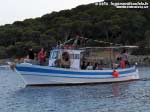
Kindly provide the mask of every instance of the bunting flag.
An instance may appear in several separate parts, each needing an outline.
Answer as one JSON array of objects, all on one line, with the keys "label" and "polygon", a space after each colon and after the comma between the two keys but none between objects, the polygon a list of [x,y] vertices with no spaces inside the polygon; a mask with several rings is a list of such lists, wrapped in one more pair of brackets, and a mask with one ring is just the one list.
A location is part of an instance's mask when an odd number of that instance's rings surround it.
[{"label": "bunting flag", "polygon": [[97,40],[86,38],[82,36],[77,35],[75,38],[71,38],[69,34],[66,38],[66,41],[62,44],[63,46],[70,43],[72,40],[73,42],[73,44],[71,45],[75,46],[80,45],[78,46],[83,45],[85,45],[87,42],[92,41],[103,44],[115,45],[116,46],[120,46],[123,44],[119,44],[105,41]]}]

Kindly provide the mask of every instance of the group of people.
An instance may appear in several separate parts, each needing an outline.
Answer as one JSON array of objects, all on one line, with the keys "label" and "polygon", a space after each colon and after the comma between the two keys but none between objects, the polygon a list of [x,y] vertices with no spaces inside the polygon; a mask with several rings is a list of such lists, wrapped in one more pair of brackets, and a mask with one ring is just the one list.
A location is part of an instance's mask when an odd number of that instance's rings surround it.
[{"label": "group of people", "polygon": [[27,56],[24,60],[24,62],[27,62],[32,64],[37,63],[41,65],[45,65],[46,59],[46,52],[43,47],[42,49],[41,47],[40,53],[39,51],[38,55],[34,52],[32,48],[29,48],[27,55]]},{"label": "group of people", "polygon": [[[38,54],[38,55],[34,52],[32,48],[29,48],[27,55],[27,56],[24,60],[24,62],[33,63],[31,64],[36,64],[45,65],[46,59],[46,52],[43,47],[42,49],[41,47],[41,49]],[[117,61],[113,64],[113,68],[123,68],[121,69],[128,67],[130,67],[130,64],[128,60],[128,54],[126,50],[123,50],[120,54],[119,58],[118,56],[116,60]],[[79,67],[83,70],[103,70],[103,68],[102,64],[95,62],[96,63],[92,62],[89,62],[85,60],[83,60],[81,66]],[[65,51],[62,55],[62,59],[58,59],[55,61],[55,65],[58,67],[66,68],[70,68],[70,64],[71,64],[69,57],[69,54],[66,52]]]},{"label": "group of people", "polygon": [[[125,68],[130,67],[130,64],[128,60],[128,54],[127,50],[124,49],[117,58],[115,62],[115,64],[114,62],[112,68],[115,69],[120,68],[124,69]],[[84,60],[83,62],[82,60],[81,69],[84,70],[103,70],[103,68],[102,64],[95,62],[96,63],[92,62],[88,62]]]},{"label": "group of people", "polygon": [[123,68],[121,69],[128,67],[130,67],[130,64],[128,60],[128,54],[126,50],[124,49],[121,53],[119,57],[117,57],[116,62],[113,67],[114,68]]},{"label": "group of people", "polygon": [[103,69],[101,64],[92,62],[89,62],[83,61],[81,65],[81,69],[84,70],[102,70]]}]

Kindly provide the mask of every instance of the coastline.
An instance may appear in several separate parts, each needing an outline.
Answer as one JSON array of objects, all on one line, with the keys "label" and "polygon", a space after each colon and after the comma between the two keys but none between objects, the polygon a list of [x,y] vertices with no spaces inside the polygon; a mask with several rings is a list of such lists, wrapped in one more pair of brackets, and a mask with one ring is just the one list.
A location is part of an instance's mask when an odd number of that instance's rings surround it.
[{"label": "coastline", "polygon": [[130,55],[129,57],[129,61],[131,64],[135,64],[136,63],[141,66],[150,66],[150,55],[144,55],[146,56],[140,55],[141,56],[137,55]]},{"label": "coastline", "polygon": [[8,62],[13,61],[16,59],[0,59],[0,65],[8,65],[7,61]]},{"label": "coastline", "polygon": [[[131,64],[135,64],[136,63],[141,66],[150,66],[150,55],[140,56],[142,55],[138,56],[140,55],[130,55],[129,57],[129,61]],[[16,62],[14,61],[18,59],[0,59],[0,65],[7,65],[7,62],[11,61]],[[47,60],[48,60],[48,59],[47,58]]]}]

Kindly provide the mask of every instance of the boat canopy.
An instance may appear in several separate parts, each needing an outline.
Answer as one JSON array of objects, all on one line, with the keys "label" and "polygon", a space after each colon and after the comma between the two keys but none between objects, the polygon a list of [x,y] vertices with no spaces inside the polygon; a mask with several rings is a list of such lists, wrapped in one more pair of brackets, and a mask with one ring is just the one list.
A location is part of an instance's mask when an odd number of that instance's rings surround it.
[{"label": "boat canopy", "polygon": [[121,48],[119,49],[124,48],[139,48],[139,46],[110,46],[108,47],[86,47],[80,48],[81,50],[88,49],[116,49]]}]

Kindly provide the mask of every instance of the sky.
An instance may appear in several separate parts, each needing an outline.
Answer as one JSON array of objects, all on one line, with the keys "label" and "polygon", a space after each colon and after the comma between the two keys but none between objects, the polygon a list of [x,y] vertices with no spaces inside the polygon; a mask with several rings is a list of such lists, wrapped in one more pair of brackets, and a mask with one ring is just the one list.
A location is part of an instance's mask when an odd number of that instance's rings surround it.
[{"label": "sky", "polygon": [[58,11],[66,9],[70,9],[82,4],[87,4],[97,2],[103,1],[101,0],[0,0],[0,25],[9,24],[13,23],[15,21],[21,21],[25,19],[32,18],[40,17],[45,14],[50,13],[53,11]]}]

